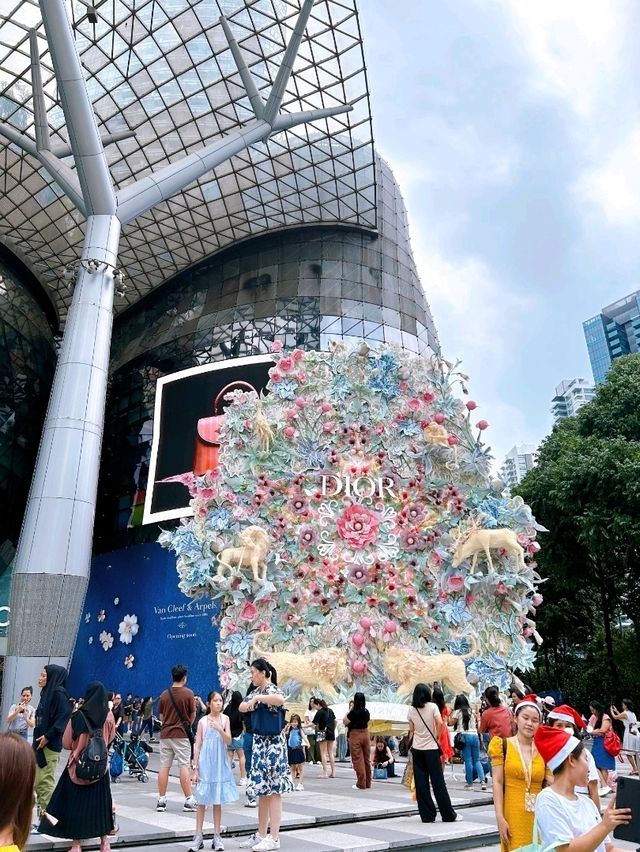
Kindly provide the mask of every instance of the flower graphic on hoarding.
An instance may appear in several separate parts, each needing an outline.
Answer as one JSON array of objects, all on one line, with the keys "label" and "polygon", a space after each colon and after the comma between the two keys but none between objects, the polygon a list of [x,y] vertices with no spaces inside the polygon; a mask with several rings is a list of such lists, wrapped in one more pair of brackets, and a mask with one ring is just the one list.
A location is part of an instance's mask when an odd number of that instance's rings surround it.
[{"label": "flower graphic on hoarding", "polygon": [[109,650],[113,646],[114,640],[113,635],[109,632],[103,630],[98,637],[101,644],[105,652]]},{"label": "flower graphic on hoarding", "polygon": [[134,636],[138,634],[139,628],[138,621],[136,615],[130,615],[126,614],[120,623],[118,629],[120,636],[120,642],[126,644],[130,644]]},{"label": "flower graphic on hoarding", "polygon": [[126,668],[130,669],[134,666],[135,656],[131,654],[124,658],[124,664]]},{"label": "flower graphic on hoarding", "polygon": [[380,523],[380,515],[368,508],[358,504],[353,504],[346,509],[336,521],[336,525],[339,534],[347,544],[356,549],[360,549],[376,540]]},{"label": "flower graphic on hoarding", "polygon": [[104,609],[101,609],[97,617],[98,622],[102,622],[104,621],[106,617],[106,613]]}]

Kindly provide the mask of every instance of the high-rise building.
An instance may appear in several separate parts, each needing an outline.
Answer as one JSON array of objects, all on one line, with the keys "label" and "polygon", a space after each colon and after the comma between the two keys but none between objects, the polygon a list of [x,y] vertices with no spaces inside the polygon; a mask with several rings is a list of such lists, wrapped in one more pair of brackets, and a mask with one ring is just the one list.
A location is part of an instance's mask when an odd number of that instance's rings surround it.
[{"label": "high-rise building", "polygon": [[554,421],[554,425],[564,418],[574,416],[583,405],[592,400],[595,394],[595,386],[583,378],[575,378],[568,380],[564,380],[556,387],[554,396],[552,400],[551,411]]},{"label": "high-rise building", "polygon": [[522,480],[526,473],[535,466],[537,459],[537,449],[534,445],[528,444],[521,444],[513,447],[507,454],[504,462],[499,472],[500,478],[509,489],[513,488]]},{"label": "high-rise building", "polygon": [[601,313],[583,322],[583,328],[595,383],[599,384],[603,381],[613,360],[623,355],[640,352],[640,291],[636,291],[602,309]]}]

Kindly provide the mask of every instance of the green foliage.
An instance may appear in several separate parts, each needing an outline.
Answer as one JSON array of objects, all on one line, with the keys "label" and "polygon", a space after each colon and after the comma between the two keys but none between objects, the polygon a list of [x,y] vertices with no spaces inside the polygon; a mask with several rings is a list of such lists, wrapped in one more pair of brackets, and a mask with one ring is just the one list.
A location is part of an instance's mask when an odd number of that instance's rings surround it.
[{"label": "green foliage", "polygon": [[[542,576],[549,578],[537,625],[547,644],[540,655],[536,674],[541,686],[560,688],[577,703],[588,701],[589,696],[620,700],[620,689],[640,698],[640,673],[637,666],[637,647],[640,636],[640,355],[629,355],[614,362],[604,384],[600,386],[593,401],[581,409],[577,416],[560,422],[541,446],[537,468],[528,473],[517,492],[530,504],[538,521],[550,530],[541,540],[543,547],[538,559]],[[631,629],[619,629],[624,618],[631,620]]]}]

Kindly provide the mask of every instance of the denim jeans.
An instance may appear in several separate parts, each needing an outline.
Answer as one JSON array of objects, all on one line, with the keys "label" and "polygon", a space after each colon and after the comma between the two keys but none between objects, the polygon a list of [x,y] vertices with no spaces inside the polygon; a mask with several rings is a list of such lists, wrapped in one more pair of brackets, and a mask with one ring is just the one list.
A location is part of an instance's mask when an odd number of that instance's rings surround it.
[{"label": "denim jeans", "polygon": [[473,784],[474,772],[482,784],[485,780],[485,776],[480,757],[480,753],[478,735],[474,732],[464,732],[465,745],[462,754],[465,767],[465,779],[467,784]]},{"label": "denim jeans", "polygon": [[337,760],[342,761],[346,759],[347,747],[347,743],[346,734],[339,734],[337,738]]}]

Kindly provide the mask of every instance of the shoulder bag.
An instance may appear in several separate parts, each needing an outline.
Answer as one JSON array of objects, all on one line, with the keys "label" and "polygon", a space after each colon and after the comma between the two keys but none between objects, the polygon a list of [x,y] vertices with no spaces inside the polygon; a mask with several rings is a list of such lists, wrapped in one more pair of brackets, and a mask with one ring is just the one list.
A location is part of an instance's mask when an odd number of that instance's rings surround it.
[{"label": "shoulder bag", "polygon": [[194,750],[194,738],[192,729],[190,723],[184,718],[177,705],[171,687],[167,690],[171,702],[175,710],[181,725],[185,732],[187,739],[189,740],[191,753],[191,760],[193,760]]},{"label": "shoulder bag", "polygon": [[279,736],[284,728],[286,711],[283,705],[279,706],[258,702],[256,709],[251,712],[251,724],[253,733],[262,736]]}]

